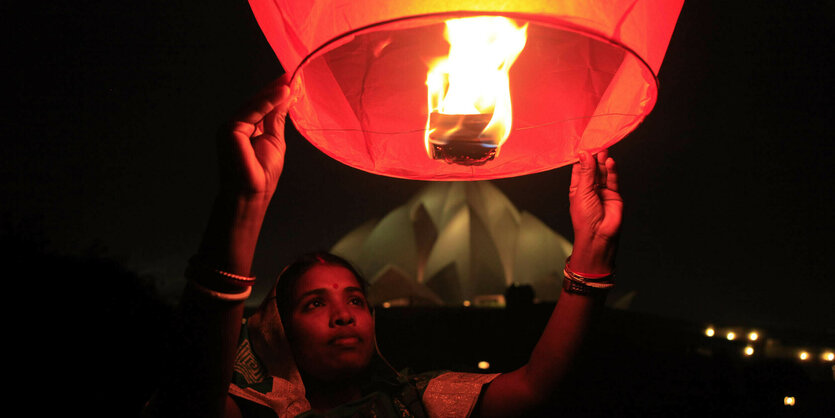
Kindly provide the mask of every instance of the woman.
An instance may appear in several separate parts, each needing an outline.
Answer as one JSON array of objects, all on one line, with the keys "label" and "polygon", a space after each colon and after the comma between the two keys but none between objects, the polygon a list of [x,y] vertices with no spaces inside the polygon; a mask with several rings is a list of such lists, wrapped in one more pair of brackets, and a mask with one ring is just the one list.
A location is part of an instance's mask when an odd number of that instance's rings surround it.
[{"label": "woman", "polygon": [[575,233],[574,249],[565,272],[564,289],[550,319],[526,366],[501,375],[449,374],[406,377],[391,374],[376,381],[379,360],[374,351],[373,317],[366,302],[363,282],[349,264],[322,254],[287,267],[259,310],[242,329],[243,305],[254,279],[248,276],[263,219],[282,171],[285,147],[283,136],[285,117],[292,100],[285,75],[256,96],[220,135],[221,187],[201,245],[187,272],[189,282],[182,297],[172,365],[160,389],[145,411],[147,415],[207,416],[314,416],[331,410],[331,416],[371,415],[416,416],[520,416],[541,406],[562,384],[595,310],[601,307],[611,280],[622,207],[614,161],[604,151],[594,156],[580,150],[578,163],[573,166],[569,192],[571,217]]}]

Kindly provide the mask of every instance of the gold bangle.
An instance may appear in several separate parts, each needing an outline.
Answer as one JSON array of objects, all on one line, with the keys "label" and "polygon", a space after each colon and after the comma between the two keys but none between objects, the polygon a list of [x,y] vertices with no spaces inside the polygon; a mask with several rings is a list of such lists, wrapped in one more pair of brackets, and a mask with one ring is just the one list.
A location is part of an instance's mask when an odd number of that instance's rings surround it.
[{"label": "gold bangle", "polygon": [[232,302],[238,302],[246,300],[250,296],[252,289],[251,287],[247,287],[242,293],[228,293],[216,291],[203,286],[193,280],[189,280],[190,285],[201,293],[214,299]]},{"label": "gold bangle", "polygon": [[615,273],[603,274],[584,274],[575,272],[569,267],[570,255],[566,261],[563,273],[564,277],[563,284],[563,290],[568,293],[583,295],[589,295],[603,293],[615,285],[614,281]]},{"label": "gold bangle", "polygon": [[594,295],[604,293],[610,288],[614,286],[614,283],[604,284],[596,284],[592,285],[588,283],[584,283],[567,277],[563,281],[562,286],[563,290],[568,293],[582,295]]}]

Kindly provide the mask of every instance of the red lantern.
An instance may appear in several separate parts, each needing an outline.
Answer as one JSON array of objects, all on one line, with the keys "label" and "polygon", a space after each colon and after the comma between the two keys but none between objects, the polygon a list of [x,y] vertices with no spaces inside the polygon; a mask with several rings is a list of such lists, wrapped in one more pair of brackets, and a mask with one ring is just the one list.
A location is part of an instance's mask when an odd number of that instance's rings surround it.
[{"label": "red lantern", "polygon": [[[634,130],[653,108],[657,95],[657,75],[684,0],[616,0],[592,2],[540,0],[460,1],[320,0],[249,0],[255,17],[284,68],[293,74],[292,88],[299,98],[290,113],[297,129],[314,145],[332,157],[355,168],[387,176],[428,180],[471,180],[509,177],[543,171],[573,163],[580,148],[593,152],[610,146]],[[476,93],[468,107],[448,105],[463,83]],[[500,25],[509,31],[495,32]]]}]

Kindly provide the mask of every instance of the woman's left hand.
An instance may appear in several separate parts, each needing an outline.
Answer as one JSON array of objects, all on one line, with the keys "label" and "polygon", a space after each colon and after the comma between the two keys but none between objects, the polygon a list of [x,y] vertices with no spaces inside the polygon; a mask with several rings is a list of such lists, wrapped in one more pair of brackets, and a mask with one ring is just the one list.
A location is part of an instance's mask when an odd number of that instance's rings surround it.
[{"label": "woman's left hand", "polygon": [[608,157],[608,152],[604,150],[593,156],[586,151],[580,151],[579,156],[580,161],[573,166],[571,182],[569,190],[570,212],[575,235],[574,247],[569,266],[576,272],[595,274],[612,272],[614,268],[614,261],[622,215],[623,201],[618,191],[618,182],[615,161]]},{"label": "woman's left hand", "polygon": [[[588,297],[563,292],[547,324],[526,365],[514,371],[502,374],[489,385],[477,409],[478,416],[485,417],[523,416],[549,402],[560,388],[577,382],[567,382],[572,363],[581,347],[590,325],[594,310],[602,305],[602,298]],[[607,274],[613,271],[614,257],[621,220],[623,202],[618,192],[617,176],[614,163],[605,150],[594,156],[585,151],[580,151],[580,162],[574,164],[569,194],[571,217],[575,232],[574,250],[570,260],[570,268],[578,273],[597,274]]]}]

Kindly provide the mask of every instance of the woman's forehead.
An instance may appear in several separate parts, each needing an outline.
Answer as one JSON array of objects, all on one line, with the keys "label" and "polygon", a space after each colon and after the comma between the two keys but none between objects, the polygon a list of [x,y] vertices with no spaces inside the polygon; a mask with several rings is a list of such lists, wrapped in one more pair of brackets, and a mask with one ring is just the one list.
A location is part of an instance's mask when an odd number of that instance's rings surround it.
[{"label": "woman's forehead", "polygon": [[347,288],[361,288],[358,280],[351,271],[341,266],[322,264],[313,267],[300,277],[298,282],[295,287],[294,297],[316,289],[337,290]]}]

